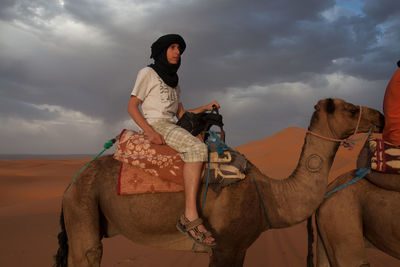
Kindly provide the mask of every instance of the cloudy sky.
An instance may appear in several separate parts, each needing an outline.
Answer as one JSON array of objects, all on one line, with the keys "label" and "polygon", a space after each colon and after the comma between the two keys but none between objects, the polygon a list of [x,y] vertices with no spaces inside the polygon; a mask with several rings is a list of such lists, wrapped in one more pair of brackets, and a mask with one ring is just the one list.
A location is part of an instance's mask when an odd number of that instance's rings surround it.
[{"label": "cloudy sky", "polygon": [[1,0],[0,8],[0,154],[26,153],[41,154],[98,153],[106,140],[118,135],[123,128],[137,129],[126,111],[131,90],[139,70],[150,63],[150,46],[159,36],[169,33],[180,33],[188,43],[179,72],[183,103],[186,109],[194,108],[217,99],[221,104],[228,144],[236,146],[267,137],[288,127],[307,127],[316,102],[321,98],[336,97],[354,103],[381,109],[385,87],[397,67],[396,63],[400,58],[400,0],[262,0],[72,0]]}]

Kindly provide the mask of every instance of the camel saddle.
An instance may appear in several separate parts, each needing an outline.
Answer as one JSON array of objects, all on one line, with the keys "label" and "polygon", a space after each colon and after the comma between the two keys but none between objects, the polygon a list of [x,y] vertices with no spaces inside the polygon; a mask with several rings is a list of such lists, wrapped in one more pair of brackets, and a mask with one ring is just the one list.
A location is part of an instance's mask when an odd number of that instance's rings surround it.
[{"label": "camel saddle", "polygon": [[372,170],[384,173],[396,174],[400,174],[400,147],[378,138],[374,138],[369,140],[369,144],[370,158],[371,159],[370,164]]},{"label": "camel saddle", "polygon": [[[183,162],[178,152],[168,146],[152,144],[144,134],[129,130],[123,130],[120,135],[113,158],[121,162],[121,166],[118,181],[117,193],[121,195],[126,194],[150,193],[161,192],[179,192],[184,190],[183,181]],[[215,132],[210,131],[207,141],[209,152],[209,163],[203,171],[203,183],[209,176],[209,183],[211,188],[218,193],[226,186],[235,183],[244,179],[247,167],[247,159],[240,153],[229,148],[224,142],[220,140]]]}]

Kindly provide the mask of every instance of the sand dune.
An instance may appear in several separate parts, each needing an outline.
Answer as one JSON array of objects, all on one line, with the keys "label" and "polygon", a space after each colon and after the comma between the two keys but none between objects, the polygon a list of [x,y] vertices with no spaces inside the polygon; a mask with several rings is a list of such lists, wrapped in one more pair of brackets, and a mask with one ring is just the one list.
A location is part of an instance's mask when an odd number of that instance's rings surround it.
[{"label": "sand dune", "polygon": [[[61,196],[66,187],[81,167],[86,163],[89,159],[31,159],[29,160],[0,160],[0,266],[51,266],[53,262],[52,257],[58,247],[57,242],[59,212],[61,204]],[[269,266],[305,266],[307,242],[305,223],[285,229],[271,230],[263,233],[248,251],[244,266],[248,267]],[[278,179],[282,179],[291,173],[296,166],[304,139],[305,130],[297,128],[288,128],[270,137],[241,146],[236,148],[243,153],[267,175]],[[121,236],[103,240],[104,250],[102,266],[139,266],[143,267],[148,266],[207,266],[208,259],[206,255],[187,252],[154,249],[136,245]],[[340,149],[330,175],[330,180],[342,173],[354,168],[356,157],[361,146],[359,143],[356,148],[351,151]],[[400,261],[375,250],[369,250],[369,258],[372,266],[387,266],[392,267],[400,265]]]}]

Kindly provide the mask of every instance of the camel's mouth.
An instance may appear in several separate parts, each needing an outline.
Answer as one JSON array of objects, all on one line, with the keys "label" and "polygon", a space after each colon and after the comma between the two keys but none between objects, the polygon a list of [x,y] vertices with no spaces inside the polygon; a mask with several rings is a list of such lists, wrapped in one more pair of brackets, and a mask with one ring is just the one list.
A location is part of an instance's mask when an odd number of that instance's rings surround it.
[{"label": "camel's mouth", "polygon": [[384,126],[376,126],[376,127],[380,134],[381,133],[382,133],[384,129]]},{"label": "camel's mouth", "polygon": [[383,132],[384,126],[377,126],[375,125],[376,132],[381,133]]},{"label": "camel's mouth", "polygon": [[382,133],[385,125],[385,119],[383,114],[379,112],[379,114],[378,123],[374,124],[375,129],[373,130],[378,133]]}]

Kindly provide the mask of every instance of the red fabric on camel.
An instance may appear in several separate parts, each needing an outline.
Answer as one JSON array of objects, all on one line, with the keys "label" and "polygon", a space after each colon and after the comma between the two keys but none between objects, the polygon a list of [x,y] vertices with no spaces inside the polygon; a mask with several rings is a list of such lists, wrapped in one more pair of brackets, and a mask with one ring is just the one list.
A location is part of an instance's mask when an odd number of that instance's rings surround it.
[{"label": "red fabric on camel", "polygon": [[400,68],[396,70],[396,71],[391,80],[387,86],[384,98],[383,107],[385,118],[385,126],[383,132],[383,139],[397,146],[400,146]]},{"label": "red fabric on camel", "polygon": [[119,177],[118,190],[118,194],[133,194],[142,193],[165,192],[174,192],[183,191],[183,178],[182,174],[184,162],[182,160],[179,153],[166,145],[161,145],[151,144],[145,135],[129,130],[123,130],[120,135],[114,156],[115,159],[121,161],[121,167]]}]

